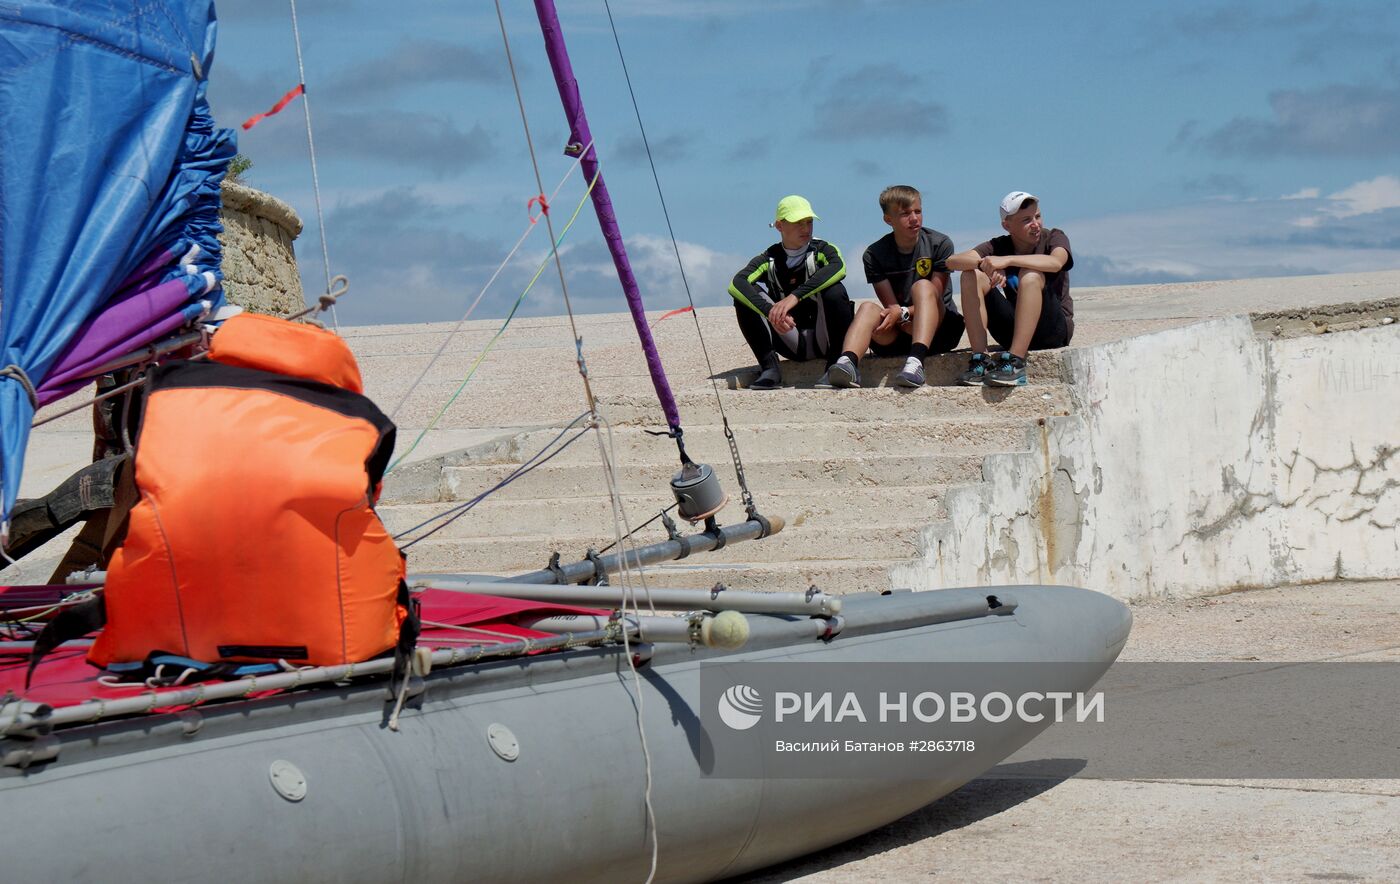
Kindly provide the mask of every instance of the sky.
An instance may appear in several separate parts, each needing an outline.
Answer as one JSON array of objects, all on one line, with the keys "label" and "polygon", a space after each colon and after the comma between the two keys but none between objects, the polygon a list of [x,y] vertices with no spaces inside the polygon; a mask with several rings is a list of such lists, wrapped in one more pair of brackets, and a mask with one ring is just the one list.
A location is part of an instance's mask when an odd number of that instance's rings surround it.
[{"label": "sky", "polygon": [[[887,231],[876,198],[887,184],[910,184],[922,192],[926,226],[945,232],[960,251],[1000,233],[996,205],[1012,189],[1039,195],[1046,223],[1064,229],[1073,243],[1075,287],[1400,269],[1400,5],[1392,2],[961,2],[873,0],[608,0],[563,0],[559,14],[607,183],[648,310],[668,310],[688,304],[676,252],[697,306],[728,304],[727,280],[777,237],[769,225],[780,197],[800,192],[816,207],[816,236],[835,242],[852,267],[846,286],[854,298],[873,297],[859,266],[864,248]],[[330,271],[352,280],[338,319],[350,325],[457,320],[481,297],[472,318],[503,318],[550,255],[546,225],[529,222],[538,186],[518,103],[523,103],[545,193],[551,193],[556,233],[584,198],[587,183],[562,151],[568,134],[531,2],[501,0],[519,98],[493,3],[299,0],[296,4]],[[232,127],[268,108],[301,79],[288,0],[242,0],[219,4],[220,30],[209,95],[219,124]],[[307,225],[296,246],[304,288],[311,297],[327,286],[303,105],[296,103],[240,135],[240,149],[253,163],[244,180],[292,204]],[[570,300],[577,312],[619,312],[626,307],[591,207],[585,206],[560,248]],[[518,308],[520,316],[564,313],[557,273],[551,264]],[[648,158],[624,73],[624,60],[651,152]],[[527,229],[531,233],[503,270],[497,271]]]}]

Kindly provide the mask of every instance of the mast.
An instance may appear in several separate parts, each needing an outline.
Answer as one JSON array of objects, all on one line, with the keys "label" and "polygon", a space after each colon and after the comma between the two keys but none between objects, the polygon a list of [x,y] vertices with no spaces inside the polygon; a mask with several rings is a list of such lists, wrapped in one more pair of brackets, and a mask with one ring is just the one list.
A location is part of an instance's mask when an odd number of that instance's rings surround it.
[{"label": "mast", "polygon": [[684,450],[678,409],[644,313],[644,306],[626,251],[606,185],[600,173],[596,148],[583,107],[577,81],[573,72],[553,0],[535,0],[535,5],[552,71],[570,128],[570,137],[564,151],[567,156],[576,157],[582,152],[581,163],[585,181],[597,176],[591,197],[600,226],[610,252],[643,349],[654,388],[673,436],[677,441],[683,462],[690,462]]}]

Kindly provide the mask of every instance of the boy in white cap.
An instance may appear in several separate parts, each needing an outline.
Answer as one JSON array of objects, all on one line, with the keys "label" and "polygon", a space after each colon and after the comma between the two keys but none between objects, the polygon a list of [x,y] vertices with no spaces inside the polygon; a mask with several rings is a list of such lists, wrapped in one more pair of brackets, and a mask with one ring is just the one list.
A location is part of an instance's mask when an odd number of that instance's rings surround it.
[{"label": "boy in white cap", "polygon": [[[828,370],[839,354],[855,310],[841,282],[846,274],[844,260],[835,245],[812,237],[813,223],[817,218],[809,201],[798,195],[789,195],[778,203],[773,224],[782,239],[755,257],[735,275],[728,291],[734,299],[739,327],[759,363],[760,373],[750,389],[769,390],[782,385],[778,354],[799,362],[825,356]],[[818,386],[827,385],[825,374]]]},{"label": "boy in white cap", "polygon": [[[1029,350],[1065,347],[1072,338],[1074,326],[1069,280],[1073,259],[1069,239],[1060,228],[1044,229],[1038,198],[1024,191],[1013,191],[1005,196],[999,206],[1001,224],[1006,233],[947,259],[948,268],[961,272],[961,297],[968,338],[973,352],[968,370],[959,377],[960,383],[976,386],[985,385],[1016,386],[1026,384],[1025,360]],[[1006,350],[995,364],[987,355],[989,333]]]}]

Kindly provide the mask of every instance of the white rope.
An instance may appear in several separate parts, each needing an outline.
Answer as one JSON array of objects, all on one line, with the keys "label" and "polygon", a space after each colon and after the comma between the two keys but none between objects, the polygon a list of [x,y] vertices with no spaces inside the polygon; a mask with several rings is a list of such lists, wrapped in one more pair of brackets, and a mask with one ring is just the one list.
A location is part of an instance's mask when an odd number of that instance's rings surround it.
[{"label": "white rope", "polygon": [[[518,634],[509,633],[476,626],[465,626],[423,619],[419,622],[425,627],[466,632],[505,639],[511,641],[518,641],[523,637]],[[433,637],[429,639],[422,639],[427,643],[438,641],[455,641],[460,640],[443,637]]]},{"label": "white rope", "polygon": [[[428,374],[441,358],[447,346],[460,332],[465,324],[470,318],[486,293],[538,225],[536,219],[532,219],[513,247],[492,273],[464,314],[451,331],[446,334],[432,358],[406,391],[389,416],[393,420]],[[564,185],[580,165],[582,160],[581,154],[569,167],[550,196],[548,201],[551,205]]]},{"label": "white rope", "polygon": [[[311,117],[309,92],[306,88],[306,81],[296,8],[296,0],[290,0],[291,16],[299,75],[299,83],[302,87],[302,104],[304,111],[311,170],[313,179],[313,190],[326,284],[326,294],[330,295],[331,285],[331,273],[316,158]],[[333,302],[330,308],[333,326],[339,332],[338,317]]]},{"label": "white rope", "polygon": [[[625,618],[630,597],[634,616],[641,616],[631,578],[632,569],[628,559],[629,546],[634,553],[637,546],[626,532],[627,521],[623,498],[618,484],[611,454],[614,449],[611,424],[595,411],[595,430],[612,509],[614,533],[619,555],[618,579],[623,595],[621,610]],[[630,645],[630,639],[627,630],[623,630],[624,654],[635,685],[637,727],[644,763],[645,780],[644,789],[644,804],[651,845],[651,863],[646,882],[650,884],[655,878],[659,856],[659,843],[652,800],[653,776],[652,762],[644,726],[644,693],[643,686]],[[638,567],[637,572],[652,613],[657,613],[646,583],[644,568]],[[607,430],[607,441],[605,445],[600,425]]]},{"label": "white rope", "polygon": [[[619,575],[623,582],[624,604],[622,614],[626,615],[626,595],[630,584],[624,536],[626,522],[621,495],[612,466],[611,456],[598,429],[601,423],[583,355],[583,342],[577,328],[557,243],[549,215],[545,212],[544,216],[549,232],[552,253],[559,277],[562,297],[570,323],[585,400],[599,444],[602,463],[612,502],[614,530],[620,556]],[[644,804],[651,849],[651,862],[647,884],[654,880],[658,863],[659,847],[652,796],[653,770],[644,727],[643,704],[644,687],[631,651],[628,629],[622,630],[625,657],[633,676],[636,700],[636,721],[644,762],[645,777]],[[517,74],[513,60],[500,0],[494,0],[507,59],[538,189],[543,193],[543,184]],[[637,604],[633,597],[634,612]]]},{"label": "white rope", "polygon": [[751,519],[756,513],[756,506],[748,485],[737,441],[728,422],[718,384],[718,376],[714,369],[702,329],[700,319],[673,227],[654,159],[615,23],[608,0],[603,1],[637,123],[676,260],[681,280],[685,291],[715,399],[725,432],[745,508]]}]

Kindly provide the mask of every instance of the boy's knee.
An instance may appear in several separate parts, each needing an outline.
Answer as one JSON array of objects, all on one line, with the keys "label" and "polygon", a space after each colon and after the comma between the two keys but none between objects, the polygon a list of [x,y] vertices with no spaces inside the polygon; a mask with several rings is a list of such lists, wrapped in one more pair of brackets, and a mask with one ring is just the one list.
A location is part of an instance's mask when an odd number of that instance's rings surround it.
[{"label": "boy's knee", "polygon": [[1018,287],[1023,290],[1028,286],[1040,289],[1043,289],[1045,282],[1045,277],[1042,272],[1033,270],[1028,270],[1020,273]]},{"label": "boy's knee", "polygon": [[961,271],[960,282],[960,290],[965,295],[979,295],[990,289],[990,280],[981,270],[977,269]]}]

